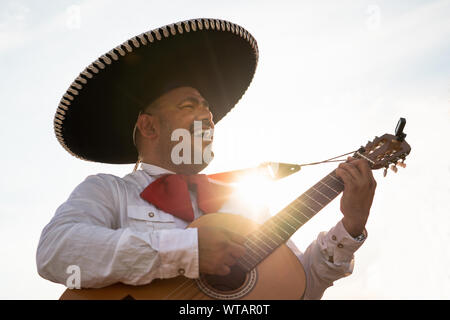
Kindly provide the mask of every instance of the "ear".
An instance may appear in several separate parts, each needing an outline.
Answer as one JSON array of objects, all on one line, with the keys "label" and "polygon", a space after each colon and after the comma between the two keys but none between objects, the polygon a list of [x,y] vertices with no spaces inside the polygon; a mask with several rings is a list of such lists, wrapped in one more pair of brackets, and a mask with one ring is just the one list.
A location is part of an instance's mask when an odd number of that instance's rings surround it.
[{"label": "ear", "polygon": [[159,133],[159,125],[158,120],[156,116],[145,113],[144,113],[139,116],[136,124],[137,126],[137,130],[139,130],[140,135],[148,139],[153,139],[157,137]]}]

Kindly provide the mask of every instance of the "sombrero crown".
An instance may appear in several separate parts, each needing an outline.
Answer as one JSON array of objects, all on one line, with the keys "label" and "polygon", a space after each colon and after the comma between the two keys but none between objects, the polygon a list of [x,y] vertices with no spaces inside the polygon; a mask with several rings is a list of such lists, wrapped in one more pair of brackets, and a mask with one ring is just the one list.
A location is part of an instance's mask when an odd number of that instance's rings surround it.
[{"label": "sombrero crown", "polygon": [[72,155],[85,160],[115,164],[134,163],[137,158],[137,152],[134,146],[132,133],[139,111],[145,109],[150,103],[175,85],[184,85],[196,88],[209,102],[216,123],[226,115],[236,104],[245,92],[253,77],[258,61],[258,48],[255,40],[248,31],[237,25],[227,21],[215,19],[193,19],[165,26],[136,36],[113,49],[100,57],[90,65],[77,77],[63,96],[57,109],[54,120],[54,128],[56,136],[61,145]]}]

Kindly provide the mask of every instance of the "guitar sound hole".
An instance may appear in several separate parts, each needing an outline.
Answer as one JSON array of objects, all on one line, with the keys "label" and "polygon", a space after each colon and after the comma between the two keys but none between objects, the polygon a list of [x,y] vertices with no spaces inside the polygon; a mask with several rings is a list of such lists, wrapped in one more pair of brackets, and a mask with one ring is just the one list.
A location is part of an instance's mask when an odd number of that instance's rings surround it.
[{"label": "guitar sound hole", "polygon": [[245,284],[247,277],[246,273],[242,269],[237,266],[232,266],[231,271],[228,275],[224,276],[202,274],[201,278],[205,282],[211,287],[219,291],[225,292],[229,292],[237,290]]}]

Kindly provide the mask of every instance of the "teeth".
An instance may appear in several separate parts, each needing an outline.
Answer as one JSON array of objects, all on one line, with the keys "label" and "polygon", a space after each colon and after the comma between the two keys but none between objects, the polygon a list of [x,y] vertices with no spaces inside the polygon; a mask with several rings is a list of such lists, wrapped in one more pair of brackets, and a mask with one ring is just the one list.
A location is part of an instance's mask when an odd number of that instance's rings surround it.
[{"label": "teeth", "polygon": [[198,136],[202,137],[203,136],[205,140],[211,139],[211,138],[213,134],[213,130],[211,129],[198,129],[200,130],[195,130],[193,133],[194,136]]},{"label": "teeth", "polygon": [[210,141],[212,139],[213,135],[213,129],[206,129],[208,130],[204,130],[204,140],[208,140]]}]

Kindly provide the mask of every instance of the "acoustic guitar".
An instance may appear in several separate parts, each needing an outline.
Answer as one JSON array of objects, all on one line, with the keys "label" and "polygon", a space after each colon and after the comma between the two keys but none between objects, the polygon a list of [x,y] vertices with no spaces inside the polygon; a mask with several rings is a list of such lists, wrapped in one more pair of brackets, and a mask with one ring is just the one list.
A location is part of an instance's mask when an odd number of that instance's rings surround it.
[{"label": "acoustic guitar", "polygon": [[[302,299],[306,286],[305,273],[301,263],[285,243],[297,230],[342,192],[344,188],[343,183],[333,171],[293,201],[285,208],[261,225],[243,217],[234,214],[214,213],[205,215],[191,223],[188,227],[211,226],[219,226],[246,236],[246,254],[239,259],[227,276],[219,276],[203,274],[197,279],[191,279],[181,276],[169,279],[156,279],[147,285],[137,286],[118,284],[98,289],[67,289],[59,299],[71,299],[171,299],[182,300],[191,299],[195,300],[208,299],[234,300],[243,299],[257,300],[272,299]],[[366,159],[372,169],[388,168],[392,164],[404,165],[404,161],[411,149],[409,145],[404,139],[402,128],[396,130],[396,135],[386,134],[373,140],[356,152],[353,157]]]}]

